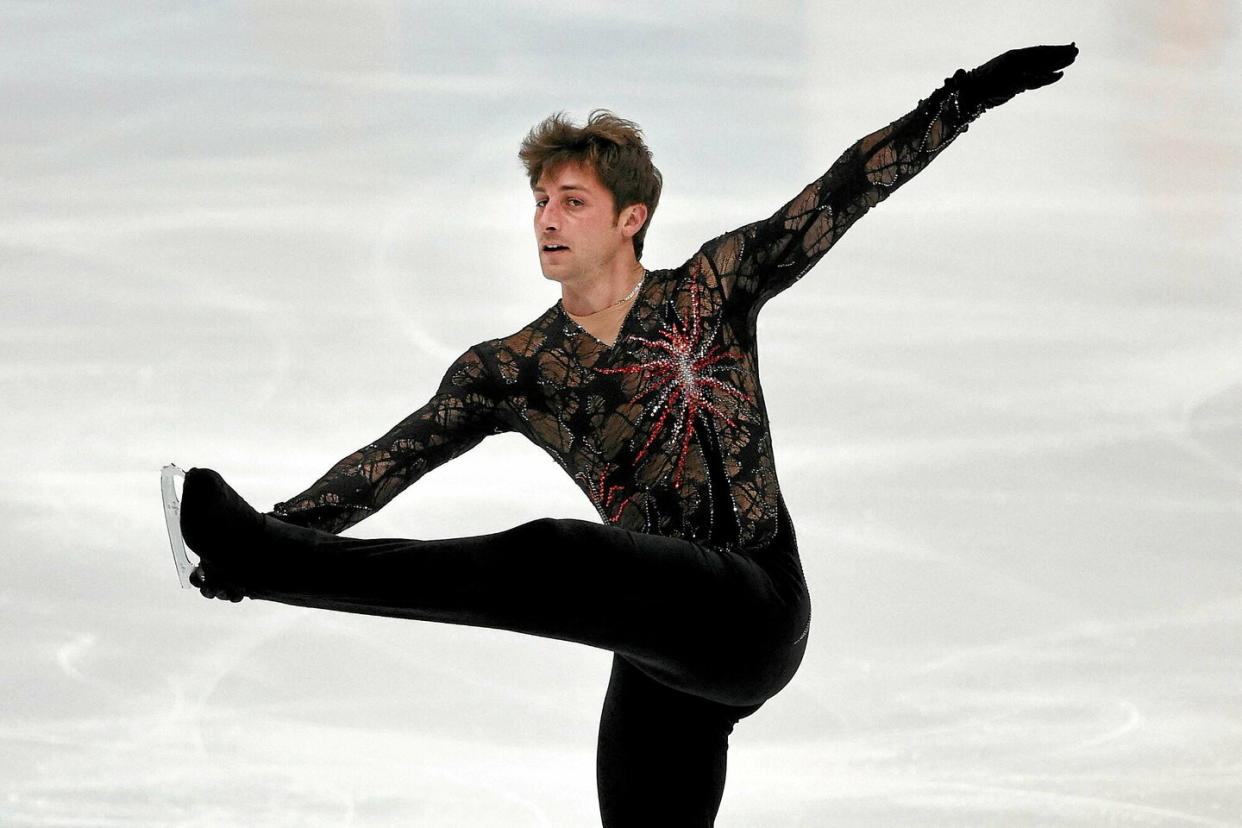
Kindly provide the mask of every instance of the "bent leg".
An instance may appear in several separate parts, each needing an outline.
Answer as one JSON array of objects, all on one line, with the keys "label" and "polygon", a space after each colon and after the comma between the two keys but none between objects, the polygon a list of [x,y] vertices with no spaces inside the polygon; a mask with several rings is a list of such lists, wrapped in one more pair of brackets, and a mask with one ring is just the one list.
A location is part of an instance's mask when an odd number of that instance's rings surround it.
[{"label": "bent leg", "polygon": [[613,668],[600,722],[597,752],[597,783],[603,828],[670,826],[697,828],[713,825],[725,784],[728,737],[737,721],[759,706],[733,707],[679,692],[653,680],[619,656],[614,656]]}]

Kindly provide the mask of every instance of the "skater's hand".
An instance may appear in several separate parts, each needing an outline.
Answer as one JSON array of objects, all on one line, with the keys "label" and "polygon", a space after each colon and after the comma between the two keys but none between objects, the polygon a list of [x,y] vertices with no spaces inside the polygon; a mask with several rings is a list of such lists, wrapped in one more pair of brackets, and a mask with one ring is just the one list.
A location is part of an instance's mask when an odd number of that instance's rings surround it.
[{"label": "skater's hand", "polygon": [[1068,45],[1054,46],[1044,45],[1010,50],[969,72],[959,69],[950,81],[956,82],[963,106],[975,114],[1002,104],[1021,92],[1045,86],[1055,82],[1061,78],[1065,67],[1074,62],[1078,52],[1076,45],[1072,43]]},{"label": "skater's hand", "polygon": [[191,572],[189,579],[193,586],[199,587],[201,595],[206,598],[216,598],[236,603],[241,601],[245,596],[245,590],[238,585],[224,583],[214,578],[209,580],[201,565]]}]

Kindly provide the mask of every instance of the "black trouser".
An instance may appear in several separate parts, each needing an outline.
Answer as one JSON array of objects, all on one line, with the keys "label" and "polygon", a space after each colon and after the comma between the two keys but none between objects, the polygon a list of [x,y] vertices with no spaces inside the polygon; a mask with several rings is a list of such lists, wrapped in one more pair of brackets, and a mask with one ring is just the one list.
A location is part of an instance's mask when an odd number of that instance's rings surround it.
[{"label": "black trouser", "polygon": [[[540,519],[497,534],[441,540],[354,539],[290,525],[265,515],[250,535],[237,541],[250,552],[204,549],[203,567],[210,582],[216,571],[245,585],[248,596],[304,606],[504,629],[596,646],[616,653],[600,727],[596,767],[604,826],[711,826],[723,791],[728,733],[740,718],[750,714],[788,682],[802,660],[809,606],[792,538],[759,558],[585,521]],[[187,478],[183,517],[194,509],[191,480]]]}]

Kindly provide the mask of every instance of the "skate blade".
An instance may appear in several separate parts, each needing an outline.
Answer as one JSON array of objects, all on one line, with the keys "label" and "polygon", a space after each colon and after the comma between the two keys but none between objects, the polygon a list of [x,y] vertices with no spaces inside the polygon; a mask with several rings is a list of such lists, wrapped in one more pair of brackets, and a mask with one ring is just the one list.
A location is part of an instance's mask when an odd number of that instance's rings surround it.
[{"label": "skate blade", "polygon": [[165,519],[175,566],[182,588],[194,588],[189,579],[192,571],[196,568],[197,564],[191,561],[181,533],[180,524],[181,503],[177,493],[176,485],[177,481],[184,478],[186,472],[170,463],[161,469],[161,486]]}]

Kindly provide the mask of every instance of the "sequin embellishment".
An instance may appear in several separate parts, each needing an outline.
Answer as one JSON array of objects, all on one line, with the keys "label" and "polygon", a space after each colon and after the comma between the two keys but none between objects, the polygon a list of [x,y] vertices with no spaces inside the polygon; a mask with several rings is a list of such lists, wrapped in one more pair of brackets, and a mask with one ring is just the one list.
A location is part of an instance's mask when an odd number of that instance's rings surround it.
[{"label": "sequin embellishment", "polygon": [[678,444],[673,485],[680,487],[686,459],[695,431],[695,421],[702,414],[707,414],[735,428],[737,423],[725,406],[730,399],[754,405],[754,398],[718,376],[735,368],[736,357],[721,345],[712,345],[718,331],[715,326],[707,333],[703,324],[698,281],[690,284],[690,309],[688,322],[677,315],[658,332],[662,340],[632,336],[628,339],[656,352],[652,358],[627,366],[597,369],[600,373],[613,374],[641,373],[643,380],[640,390],[629,400],[631,404],[644,401],[644,417],[654,420],[645,442],[635,456],[635,462],[640,462],[671,424],[671,434]]}]

